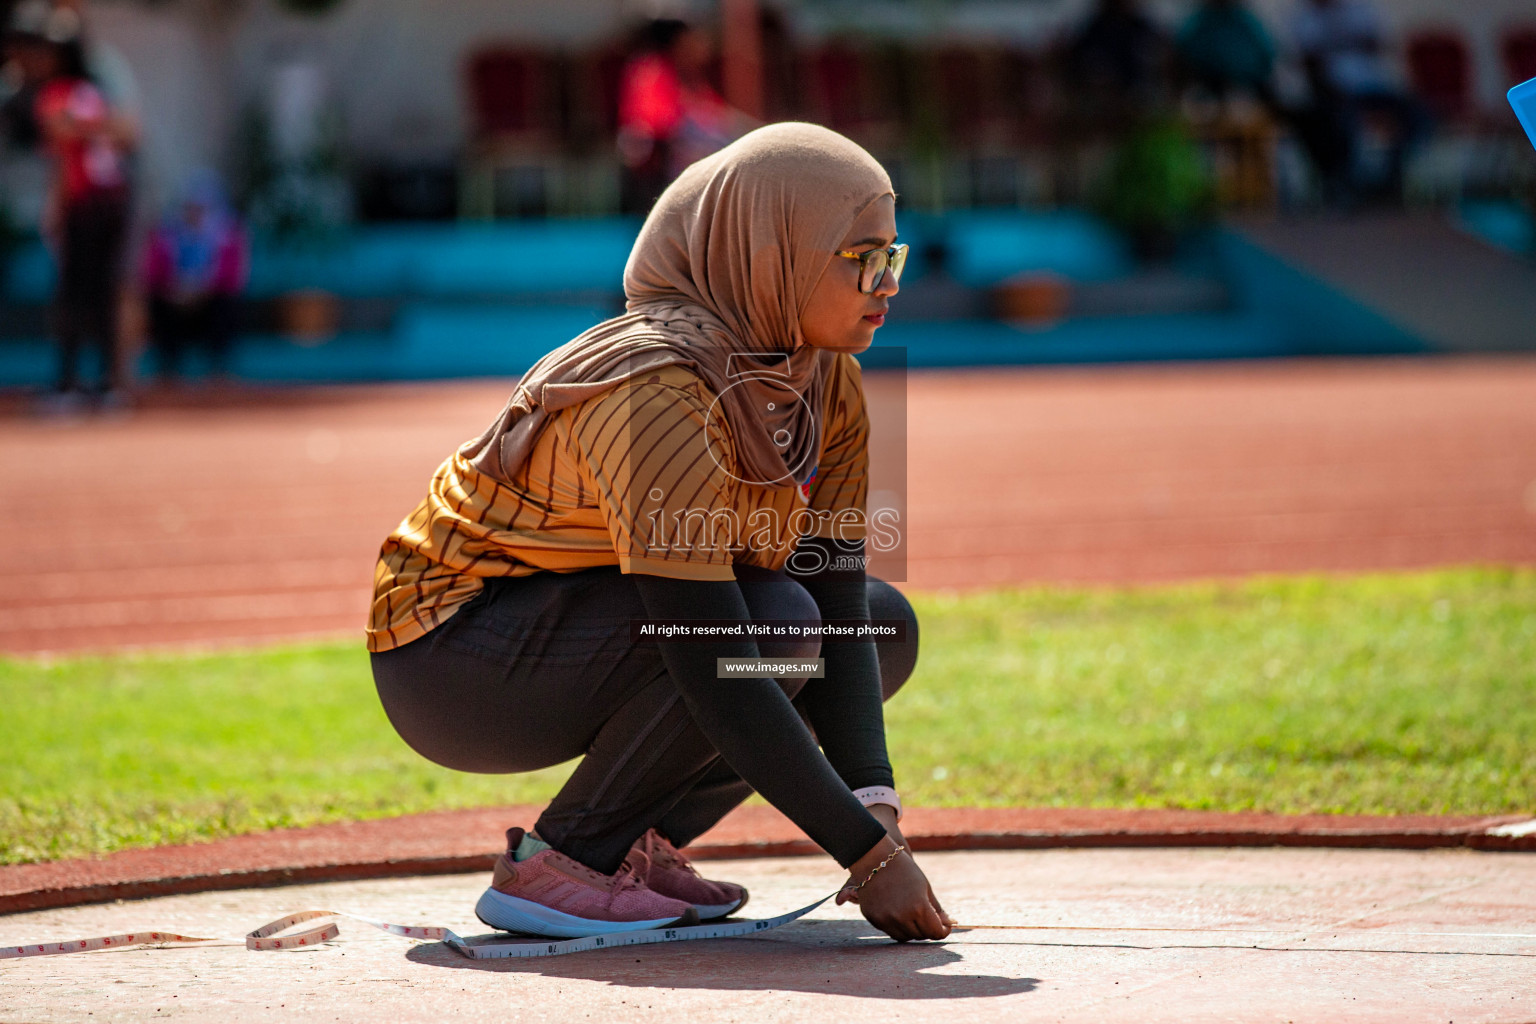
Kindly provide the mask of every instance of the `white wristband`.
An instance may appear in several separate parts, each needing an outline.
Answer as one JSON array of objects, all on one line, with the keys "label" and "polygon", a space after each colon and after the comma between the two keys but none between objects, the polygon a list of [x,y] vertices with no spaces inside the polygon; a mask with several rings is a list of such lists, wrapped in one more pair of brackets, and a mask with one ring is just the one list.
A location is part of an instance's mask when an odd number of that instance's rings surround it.
[{"label": "white wristband", "polygon": [[890,787],[880,786],[863,788],[853,791],[853,795],[866,807],[875,804],[885,804],[895,809],[898,823],[903,813],[901,801],[896,791]]}]

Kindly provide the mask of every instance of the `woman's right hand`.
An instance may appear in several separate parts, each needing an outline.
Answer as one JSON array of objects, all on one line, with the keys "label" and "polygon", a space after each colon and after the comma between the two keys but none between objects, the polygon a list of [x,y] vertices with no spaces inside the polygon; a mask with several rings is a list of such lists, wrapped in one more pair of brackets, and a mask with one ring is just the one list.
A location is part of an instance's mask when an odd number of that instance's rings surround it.
[{"label": "woman's right hand", "polygon": [[[866,920],[896,941],[902,942],[917,939],[943,939],[949,935],[952,927],[948,916],[938,903],[925,876],[908,852],[901,852],[879,870],[857,894],[857,902]],[[855,883],[869,877],[870,872],[897,848],[895,842],[886,838],[850,868],[851,881]]]}]

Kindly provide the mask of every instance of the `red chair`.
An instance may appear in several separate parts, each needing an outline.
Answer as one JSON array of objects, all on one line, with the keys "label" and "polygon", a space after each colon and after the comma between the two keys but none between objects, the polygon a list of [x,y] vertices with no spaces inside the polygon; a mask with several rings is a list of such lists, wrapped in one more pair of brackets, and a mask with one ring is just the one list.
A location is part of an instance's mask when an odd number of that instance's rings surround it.
[{"label": "red chair", "polygon": [[845,41],[833,40],[805,55],[803,76],[807,113],[811,119],[876,149],[883,149],[895,144],[900,134],[899,111],[892,95],[892,78],[887,68],[880,68],[876,53]]},{"label": "red chair", "polygon": [[460,216],[482,219],[494,218],[507,204],[499,201],[500,184],[510,178],[515,185],[512,207],[515,213],[549,213],[556,207],[564,176],[559,63],[552,55],[520,47],[493,45],[474,52],[466,59],[465,78],[473,133],[460,178]]},{"label": "red chair", "polygon": [[1050,72],[1048,55],[1044,52],[1009,48],[1004,52],[1001,82],[1002,93],[1015,108],[1015,120],[1020,145],[1054,146],[1053,122],[1060,103],[1057,84]]},{"label": "red chair", "polygon": [[805,57],[810,114],[828,127],[841,132],[852,130],[868,120],[869,106],[861,78],[861,54],[846,42],[833,41],[815,50]]},{"label": "red chair", "polygon": [[800,119],[802,89],[799,80],[799,50],[788,19],[777,7],[765,5],[760,7],[760,34],[763,59],[765,120],[772,121]]},{"label": "red chair", "polygon": [[1536,25],[1518,25],[1507,28],[1502,34],[1500,50],[1509,85],[1513,86],[1536,77]]},{"label": "red chair", "polygon": [[1037,174],[1026,153],[1026,124],[1036,102],[1033,61],[1030,55],[992,43],[949,42],[919,52],[914,62],[923,70],[916,92],[919,111],[928,104],[939,128],[944,158],[940,191],[946,203],[986,206],[1016,206],[1026,202]]},{"label": "red chair", "polygon": [[1464,120],[1473,112],[1472,85],[1472,59],[1469,45],[1460,33],[1450,28],[1432,28],[1413,32],[1406,42],[1406,62],[1411,88],[1438,118],[1454,121]]},{"label": "red chair", "polygon": [[578,55],[569,63],[567,71],[568,83],[566,92],[570,99],[570,108],[567,114],[567,134],[582,148],[590,148],[595,142],[611,148],[618,129],[619,100],[624,68],[628,59],[627,47],[612,43]]},{"label": "red chair", "polygon": [[985,53],[974,47],[948,44],[932,53],[933,69],[932,84],[936,90],[940,117],[948,143],[969,149],[977,147],[999,111],[994,102],[993,76]]},{"label": "red chair", "polygon": [[483,138],[517,136],[553,136],[558,132],[559,110],[556,67],[550,57],[537,51],[499,46],[480,50],[468,59],[467,80],[471,110],[475,123],[476,134]]}]

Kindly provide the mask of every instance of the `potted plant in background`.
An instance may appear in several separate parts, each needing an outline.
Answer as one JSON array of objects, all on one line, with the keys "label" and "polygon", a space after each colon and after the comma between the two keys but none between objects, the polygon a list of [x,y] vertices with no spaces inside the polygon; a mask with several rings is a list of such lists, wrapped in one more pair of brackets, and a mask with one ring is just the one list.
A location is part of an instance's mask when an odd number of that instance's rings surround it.
[{"label": "potted plant in background", "polygon": [[1200,150],[1180,121],[1171,116],[1148,120],[1133,129],[1115,149],[1095,202],[1099,215],[1126,235],[1135,256],[1144,263],[1165,262],[1173,257],[1183,239],[1212,220],[1216,205],[1213,179]]},{"label": "potted plant in background", "polygon": [[343,142],[343,126],[339,112],[328,99],[322,69],[316,62],[297,59],[275,66],[264,100],[249,107],[241,131],[238,192],[255,240],[272,255],[293,269],[292,286],[277,297],[276,311],[280,333],[303,345],[319,344],[336,335],[340,319],[340,301],[325,285],[324,266],[346,240],[353,213],[353,200]]},{"label": "potted plant in background", "polygon": [[[284,55],[271,67],[261,99],[248,109],[240,139],[240,180],[237,188],[256,243],[292,268],[291,286],[276,298],[276,315],[280,332],[301,345],[325,343],[338,332],[341,317],[339,297],[330,289],[323,269],[344,242],[353,218],[353,200],[341,115],[328,90],[324,61],[308,28],[297,26]],[[342,0],[277,0],[281,9],[311,19],[323,17],[341,4]]]}]

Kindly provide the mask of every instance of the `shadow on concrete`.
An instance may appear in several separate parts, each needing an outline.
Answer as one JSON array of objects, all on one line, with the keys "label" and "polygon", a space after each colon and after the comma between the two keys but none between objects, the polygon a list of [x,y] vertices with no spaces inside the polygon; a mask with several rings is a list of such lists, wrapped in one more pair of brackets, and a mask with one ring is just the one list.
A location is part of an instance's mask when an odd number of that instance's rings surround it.
[{"label": "shadow on concrete", "polygon": [[943,999],[997,997],[1035,991],[1040,979],[960,973],[952,966],[964,963],[963,955],[939,942],[894,943],[862,921],[811,921],[800,921],[768,936],[694,941],[605,950],[534,959],[469,960],[440,943],[421,944],[406,952],[406,958],[414,962],[437,967],[603,982],[615,986],[638,988],[713,989],[732,991],[792,991],[901,999]]}]

